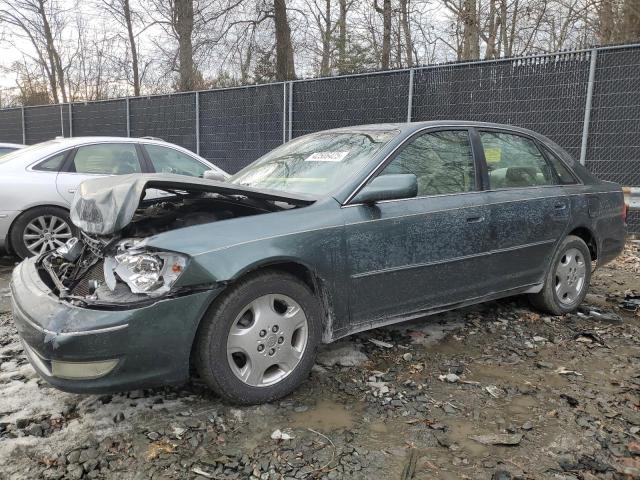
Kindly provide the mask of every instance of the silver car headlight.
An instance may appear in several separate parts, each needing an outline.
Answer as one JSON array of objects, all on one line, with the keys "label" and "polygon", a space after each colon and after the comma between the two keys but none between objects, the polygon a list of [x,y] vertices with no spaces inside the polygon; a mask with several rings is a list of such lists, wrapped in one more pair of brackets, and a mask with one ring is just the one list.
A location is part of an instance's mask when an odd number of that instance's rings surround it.
[{"label": "silver car headlight", "polygon": [[120,244],[115,255],[106,257],[104,265],[105,282],[111,290],[115,290],[118,279],[127,284],[132,293],[156,296],[167,293],[175,283],[182,273],[186,264],[186,257],[172,252],[150,251],[143,248],[137,248],[130,243],[125,241]]}]

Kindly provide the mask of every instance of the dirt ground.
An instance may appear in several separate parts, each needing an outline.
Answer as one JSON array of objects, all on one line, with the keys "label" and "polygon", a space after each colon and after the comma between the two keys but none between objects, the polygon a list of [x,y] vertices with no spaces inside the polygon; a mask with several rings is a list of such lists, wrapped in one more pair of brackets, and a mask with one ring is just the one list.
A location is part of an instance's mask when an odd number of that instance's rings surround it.
[{"label": "dirt ground", "polygon": [[57,391],[38,378],[26,360],[11,320],[8,281],[14,259],[0,258],[0,478],[30,479],[91,478],[120,479],[340,479],[607,479],[640,478],[640,310],[634,311],[634,297],[640,295],[640,242],[630,242],[622,258],[596,271],[589,294],[579,313],[555,318],[535,313],[523,297],[494,302],[360,334],[324,348],[308,381],[287,399],[268,405],[240,408],[222,404],[196,380],[183,387],[138,391],[114,395],[82,396]]}]

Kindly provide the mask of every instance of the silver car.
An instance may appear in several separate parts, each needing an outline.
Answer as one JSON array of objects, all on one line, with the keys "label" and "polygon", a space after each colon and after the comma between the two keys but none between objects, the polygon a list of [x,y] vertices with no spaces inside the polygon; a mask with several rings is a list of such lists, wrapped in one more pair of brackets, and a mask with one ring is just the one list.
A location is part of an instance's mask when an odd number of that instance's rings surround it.
[{"label": "silver car", "polygon": [[213,164],[184,148],[154,138],[85,137],[59,138],[24,148],[0,157],[0,246],[22,258],[43,253],[60,246],[73,236],[73,226],[69,218],[69,205],[80,183],[86,179],[109,175],[163,172],[199,177],[203,176],[205,171],[213,171],[226,178],[227,174]]},{"label": "silver car", "polygon": [[2,156],[15,151],[24,147],[26,145],[11,143],[0,143],[0,156]]}]

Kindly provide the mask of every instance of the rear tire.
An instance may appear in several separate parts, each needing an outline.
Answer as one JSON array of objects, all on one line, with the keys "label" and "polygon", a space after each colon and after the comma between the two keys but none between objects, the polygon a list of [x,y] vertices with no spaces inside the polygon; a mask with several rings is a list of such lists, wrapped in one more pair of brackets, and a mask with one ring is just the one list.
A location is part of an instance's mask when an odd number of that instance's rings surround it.
[{"label": "rear tire", "polygon": [[322,329],[321,310],[317,299],[307,286],[292,275],[277,271],[262,271],[251,274],[232,287],[217,300],[204,317],[198,330],[195,345],[195,365],[203,381],[224,400],[236,404],[248,405],[269,402],[287,395],[295,389],[307,378],[314,363]]},{"label": "rear tire", "polygon": [[538,293],[529,295],[529,299],[533,306],[542,311],[556,315],[561,315],[575,311],[584,299],[588,290],[591,276],[591,255],[588,247],[582,239],[576,236],[568,235],[563,241],[553,257],[542,290]]},{"label": "rear tire", "polygon": [[60,246],[76,234],[76,230],[71,222],[68,211],[62,208],[53,206],[43,206],[31,209],[20,215],[15,221],[11,228],[10,235],[10,243],[12,251],[22,259],[53,250]]}]

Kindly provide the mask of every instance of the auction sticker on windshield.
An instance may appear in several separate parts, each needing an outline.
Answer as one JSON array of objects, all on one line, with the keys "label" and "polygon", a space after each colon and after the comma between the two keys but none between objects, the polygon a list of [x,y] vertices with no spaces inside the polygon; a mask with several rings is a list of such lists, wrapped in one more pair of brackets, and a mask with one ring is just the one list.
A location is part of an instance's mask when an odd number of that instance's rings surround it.
[{"label": "auction sticker on windshield", "polygon": [[307,157],[305,161],[330,162],[340,162],[350,153],[347,151],[345,152],[316,152]]}]

